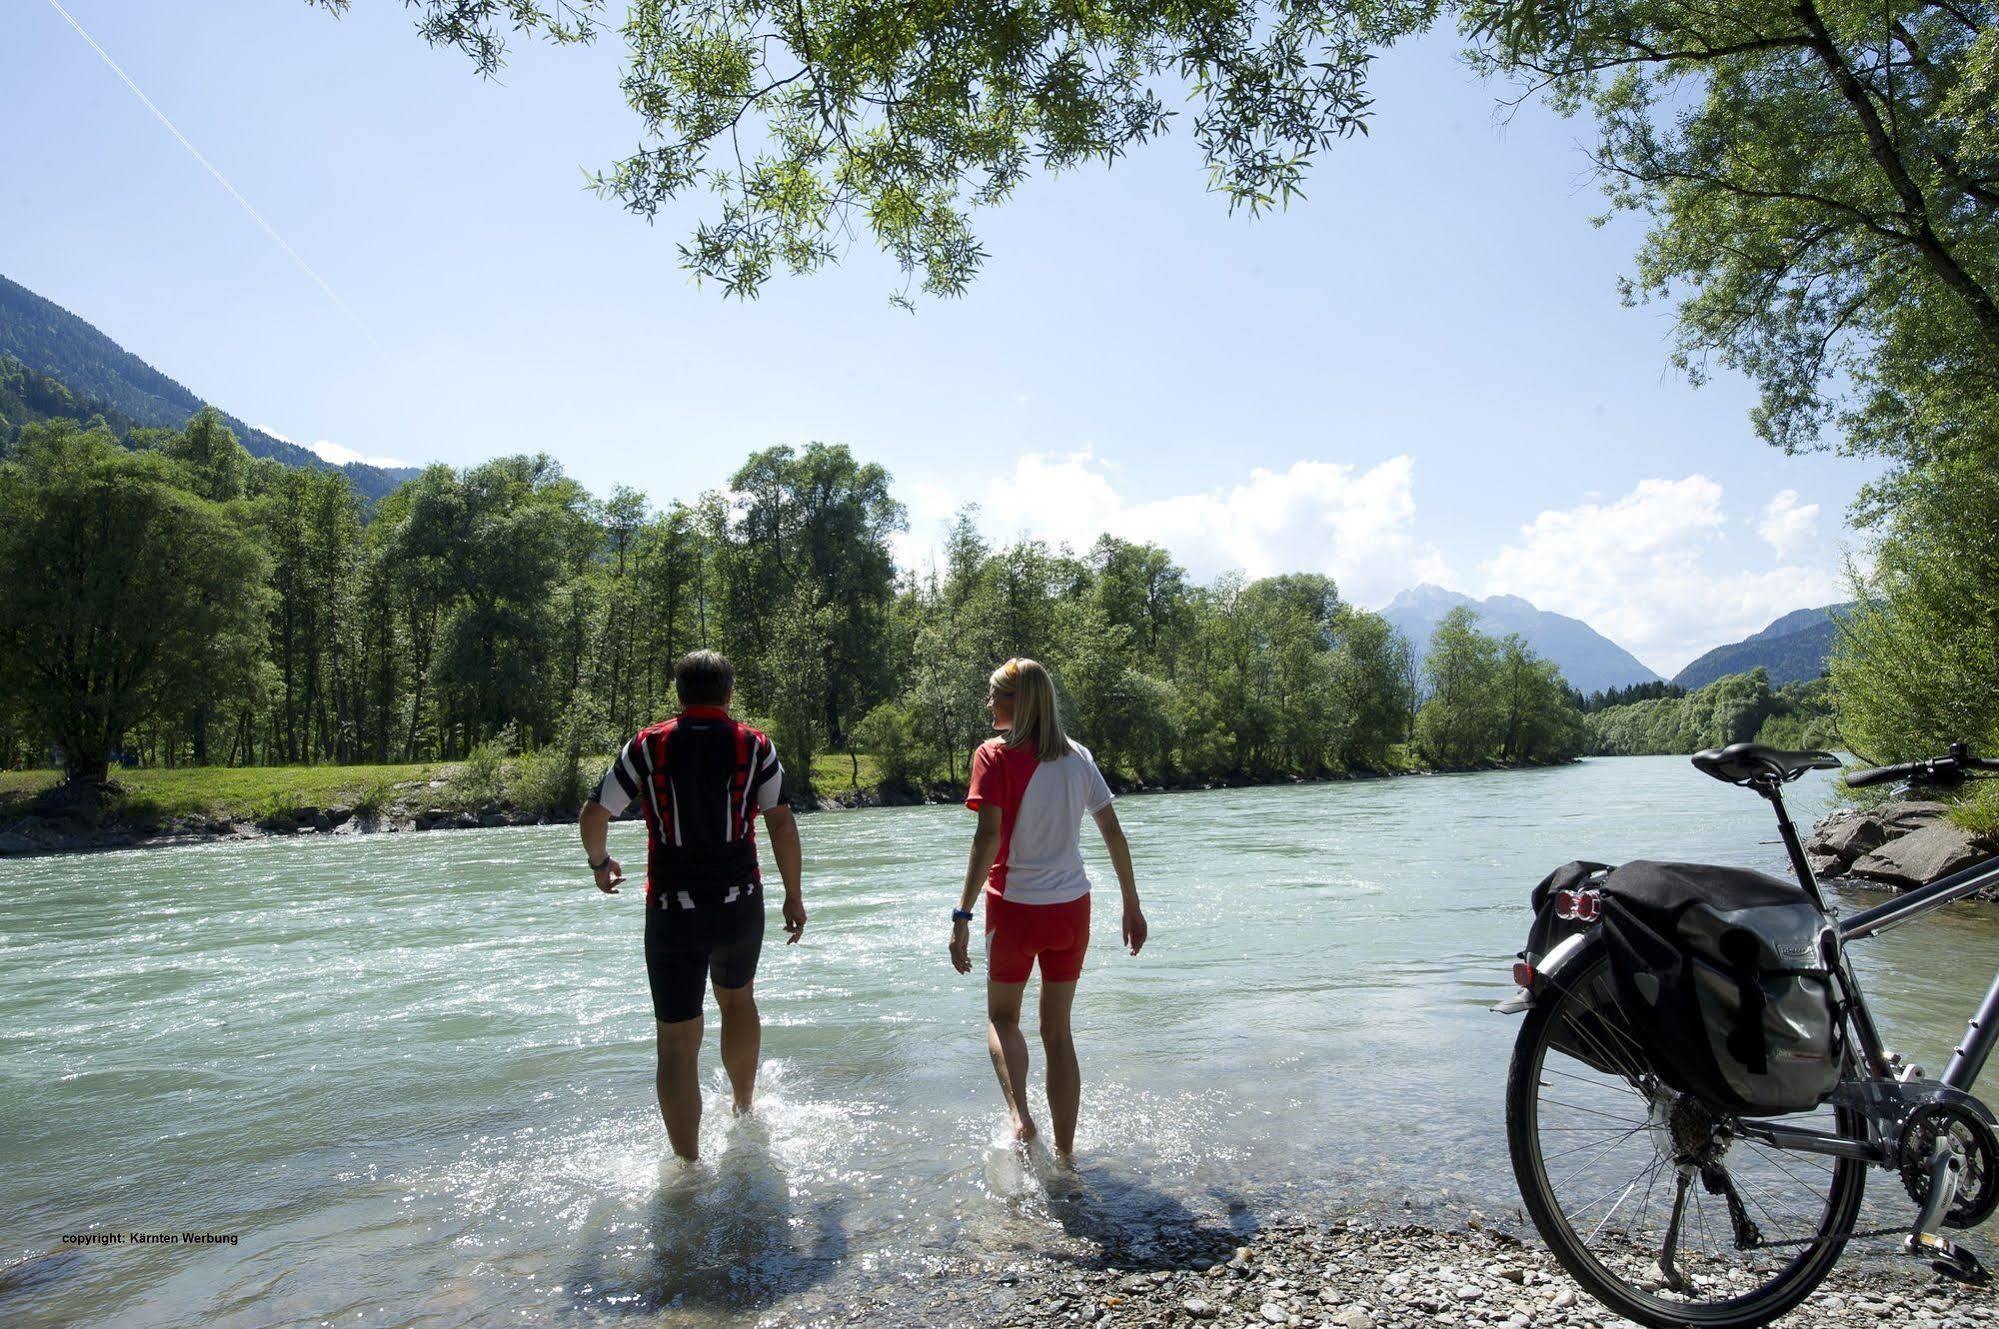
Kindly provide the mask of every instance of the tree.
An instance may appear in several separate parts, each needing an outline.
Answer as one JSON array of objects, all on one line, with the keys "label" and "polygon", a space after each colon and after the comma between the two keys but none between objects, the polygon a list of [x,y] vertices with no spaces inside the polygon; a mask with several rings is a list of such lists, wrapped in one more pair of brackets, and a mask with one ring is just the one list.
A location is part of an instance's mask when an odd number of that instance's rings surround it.
[{"label": "tree", "polygon": [[1766,672],[1762,668],[1724,677],[1690,694],[1658,696],[1600,710],[1586,718],[1591,750],[1610,755],[1683,754],[1744,741],[1761,740],[1774,717],[1795,719],[1798,732],[1821,727],[1822,713],[1804,688],[1779,694],[1771,689]]},{"label": "tree", "polygon": [[465,471],[432,495],[436,503],[412,508],[411,520],[432,524],[421,535],[447,568],[458,597],[442,622],[432,673],[458,730],[454,750],[462,752],[514,723],[530,747],[546,741],[553,732],[562,696],[574,693],[575,661],[551,674],[562,625],[554,592],[581,569],[598,536],[586,510],[587,496],[550,457],[508,456]]},{"label": "tree", "polygon": [[1087,561],[1094,575],[1090,592],[1107,619],[1130,628],[1135,642],[1148,658],[1158,660],[1167,677],[1172,677],[1191,622],[1189,590],[1184,569],[1177,565],[1168,551],[1158,545],[1131,542],[1106,534],[1092,546]]},{"label": "tree", "polygon": [[1387,770],[1391,765],[1394,746],[1405,740],[1414,703],[1407,680],[1412,669],[1410,644],[1379,615],[1343,605],[1333,624],[1335,651],[1332,672],[1333,702],[1347,717],[1338,749],[1334,754],[1335,764],[1344,769]]},{"label": "tree", "polygon": [[1433,631],[1424,667],[1431,694],[1417,713],[1416,744],[1425,759],[1441,767],[1462,767],[1488,760],[1496,747],[1501,720],[1494,691],[1498,659],[1498,642],[1475,628],[1476,611],[1461,605],[1450,610]]},{"label": "tree", "polygon": [[1855,579],[1857,605],[1841,622],[1830,662],[1831,685],[1846,746],[1869,761],[1890,762],[1935,755],[1952,741],[1967,741],[1983,753],[1999,752],[1999,472],[1963,459],[1926,467],[1912,479],[1877,548],[1872,573]]},{"label": "tree", "polygon": [[808,673],[813,682],[805,694],[819,710],[814,729],[830,744],[844,744],[848,727],[889,691],[890,664],[886,655],[888,610],[894,596],[895,572],[889,537],[907,525],[903,509],[890,493],[888,473],[878,465],[859,463],[846,447],[812,443],[801,451],[783,445],[755,453],[729,481],[735,498],[717,534],[717,553],[727,611],[729,653],[746,672],[752,692],[807,689],[804,678],[789,670],[758,675],[759,661],[789,658],[795,646],[779,638],[802,622],[826,625],[816,638],[822,657]]},{"label": "tree", "polygon": [[1698,381],[1710,358],[1750,376],[1763,391],[1755,422],[1764,437],[1789,449],[1814,445],[1830,423],[1854,446],[1909,461],[1956,452],[1973,440],[1991,450],[1999,381],[1999,41],[1992,3],[1870,5],[1854,0],[1769,0],[1715,7],[1626,0],[1591,6],[1477,0],[1462,11],[1487,69],[1524,78],[1563,110],[1593,112],[1601,132],[1593,156],[1614,208],[1640,212],[1652,222],[1626,298],[1678,300],[1679,362]]},{"label": "tree", "polygon": [[346,615],[354,600],[349,574],[360,535],[359,500],[340,473],[280,466],[269,472],[253,505],[263,529],[263,546],[272,557],[271,654],[278,667],[279,690],[270,739],[288,761],[338,760],[345,756],[344,729],[334,718],[350,708],[332,704],[334,692],[355,686],[345,655]]},{"label": "tree", "polygon": [[[837,260],[849,236],[865,230],[926,293],[958,295],[984,260],[970,214],[1008,199],[1037,163],[1050,174],[1114,160],[1166,131],[1175,116],[1168,101],[1192,100],[1192,132],[1208,168],[1210,189],[1254,212],[1295,197],[1317,152],[1366,127],[1366,69],[1377,47],[1427,26],[1439,10],[1433,0],[1311,0],[1274,6],[1241,0],[1195,5],[1099,0],[898,8],[823,0],[753,0],[731,5],[634,0],[621,31],[627,46],[623,89],[644,130],[638,152],[597,176],[598,189],[649,220],[672,199],[712,194],[718,210],[679,247],[684,265],[730,294],[752,296],[778,268],[806,274]],[[533,0],[408,0],[425,40],[463,50],[489,76],[503,63],[506,29],[563,43],[593,39],[602,0],[576,0],[548,8]],[[338,14],[350,0],[311,0]]]},{"label": "tree", "polygon": [[[188,467],[193,477],[191,488],[203,497],[214,501],[225,502],[242,496],[249,478],[252,459],[213,407],[203,407],[179,433],[165,433],[159,442],[159,451]],[[149,434],[162,431],[140,431]]]},{"label": "tree", "polygon": [[1511,763],[1537,763],[1571,759],[1584,751],[1586,730],[1582,717],[1556,665],[1532,652],[1517,634],[1510,634],[1500,641],[1495,691],[1498,699],[1500,759]]},{"label": "tree", "polygon": [[182,486],[186,474],[163,456],[129,453],[107,432],[54,421],[27,428],[0,473],[0,680],[31,707],[50,738],[61,747],[71,783],[99,784],[132,728],[155,714],[181,711],[198,695],[222,691],[255,660],[265,562],[241,518]]}]

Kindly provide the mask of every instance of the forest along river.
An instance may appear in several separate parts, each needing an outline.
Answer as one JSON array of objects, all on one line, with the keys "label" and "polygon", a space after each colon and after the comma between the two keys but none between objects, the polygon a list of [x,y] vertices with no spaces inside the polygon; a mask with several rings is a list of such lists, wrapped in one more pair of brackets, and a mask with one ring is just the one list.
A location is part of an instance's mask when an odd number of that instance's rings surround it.
[{"label": "forest along river", "polygon": [[[1159,1227],[1247,1237],[1265,1214],[1375,1211],[1450,1221],[1476,1209],[1501,1219],[1517,1207],[1504,1149],[1501,1084],[1517,1021],[1489,1013],[1526,929],[1528,888],[1568,858],[1672,857],[1782,867],[1766,806],[1669,758],[1599,760],[1548,770],[1174,794],[1121,800],[1154,937],[1140,959],[1120,953],[1116,888],[1099,851],[1094,941],[1076,1012],[1085,1083],[1080,1178],[1067,1193],[998,1142],[1002,1117],[982,1038],[982,982],[950,971],[944,943],[973,819],[956,807],[859,811],[804,818],[811,925],[801,946],[767,945],[759,985],[767,1062],[762,1112],[730,1123],[711,1044],[704,1164],[670,1164],[652,1098],[652,1030],[641,961],[641,890],[599,896],[565,827],[253,842],[12,862],[0,867],[0,1263],[0,1322],[23,1325],[592,1322],[672,1309],[674,1323],[738,1323],[762,1311],[834,1308],[862,1287],[1046,1254],[1084,1256],[1106,1241],[1140,1253]],[[1999,912],[1968,907],[1867,944],[1861,961],[1893,1044],[1938,1070],[1999,962]],[[200,1231],[237,1235],[236,1245],[59,1249],[63,1233]],[[1817,776],[1795,798],[1801,820],[1825,805],[1829,787]],[[642,863],[639,827],[618,826],[613,850]]]}]

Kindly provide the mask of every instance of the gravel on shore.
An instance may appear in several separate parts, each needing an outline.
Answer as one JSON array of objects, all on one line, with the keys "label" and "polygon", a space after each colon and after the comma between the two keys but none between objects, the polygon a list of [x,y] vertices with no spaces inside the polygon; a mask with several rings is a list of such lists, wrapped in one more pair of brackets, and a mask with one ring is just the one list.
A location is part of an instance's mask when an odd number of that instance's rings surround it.
[{"label": "gravel on shore", "polygon": [[[863,1295],[778,1307],[757,1322],[768,1327],[839,1324],[1021,1327],[1083,1325],[1111,1329],[1274,1329],[1428,1329],[1432,1326],[1508,1329],[1617,1329],[1628,1324],[1579,1291],[1540,1244],[1477,1226],[1453,1230],[1345,1218],[1329,1222],[1281,1221],[1265,1225],[1238,1246],[1197,1255],[1180,1250],[1133,1261],[1106,1249],[1101,1265],[1036,1257],[1001,1268],[969,1261]],[[1774,1323],[1785,1329],[1846,1329],[1858,1325],[1933,1327],[1999,1324],[1999,1292],[1947,1280],[1916,1260],[1859,1262],[1851,1255],[1802,1306]]]}]

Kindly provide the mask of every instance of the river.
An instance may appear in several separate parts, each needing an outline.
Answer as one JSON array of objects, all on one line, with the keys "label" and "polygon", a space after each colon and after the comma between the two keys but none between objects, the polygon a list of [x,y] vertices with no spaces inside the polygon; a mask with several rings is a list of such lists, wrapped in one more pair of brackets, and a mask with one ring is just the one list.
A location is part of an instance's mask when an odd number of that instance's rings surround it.
[{"label": "river", "polygon": [[[253,841],[0,863],[0,1264],[0,1320],[10,1325],[587,1324],[669,1313],[673,1323],[741,1324],[770,1309],[836,1308],[852,1290],[1115,1240],[1140,1246],[1158,1226],[1248,1235],[1266,1213],[1372,1210],[1449,1219],[1516,1208],[1504,1151],[1500,1089],[1516,1021],[1489,1013],[1527,926],[1526,892],[1552,866],[1572,858],[1674,857],[1781,869],[1782,854],[1762,801],[1702,777],[1679,758],[1624,758],[1539,770],[1145,796],[1121,800],[1153,935],[1141,958],[1118,950],[1115,882],[1094,846],[1095,938],[1075,1016],[1086,1084],[1078,1176],[1065,1194],[998,1140],[1003,1117],[982,1041],[982,982],[950,971],[944,945],[972,819],[956,807],[868,810],[803,818],[811,925],[800,946],[767,945],[758,987],[766,1024],[763,1110],[732,1123],[710,1040],[703,1164],[671,1163],[652,1099],[652,1029],[640,953],[641,893],[601,897],[567,828]],[[1890,1043],[1937,1071],[1999,962],[1999,919],[1987,905],[1966,907],[1866,944],[1859,960]],[[235,1244],[60,1248],[65,1233],[194,1232],[234,1235]],[[1813,775],[1794,798],[1801,821],[1827,805],[1829,784]],[[641,862],[641,829],[621,823],[613,851]]]}]

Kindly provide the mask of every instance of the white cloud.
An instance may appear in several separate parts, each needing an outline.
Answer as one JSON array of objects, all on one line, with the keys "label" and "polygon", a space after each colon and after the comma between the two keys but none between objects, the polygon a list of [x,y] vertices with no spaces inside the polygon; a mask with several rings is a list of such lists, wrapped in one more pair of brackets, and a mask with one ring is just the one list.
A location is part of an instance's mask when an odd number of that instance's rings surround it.
[{"label": "white cloud", "polygon": [[1799,504],[1797,490],[1787,489],[1776,494],[1764,508],[1757,532],[1772,548],[1780,559],[1788,559],[1810,546],[1816,539],[1820,508],[1818,504]]},{"label": "white cloud", "polygon": [[[1199,581],[1236,568],[1252,578],[1290,571],[1318,571],[1333,575],[1344,596],[1362,604],[1379,604],[1415,581],[1448,582],[1451,574],[1438,550],[1414,538],[1413,460],[1401,455],[1362,471],[1349,464],[1302,460],[1280,472],[1257,467],[1231,487],[1132,503],[1119,492],[1116,469],[1087,450],[1073,453],[1032,453],[1018,457],[1013,470],[974,491],[987,533],[1000,541],[1026,535],[1085,549],[1102,533],[1162,544]],[[910,497],[912,536],[902,545],[905,562],[921,563],[947,513],[945,492],[932,485]]]},{"label": "white cloud", "polygon": [[[1519,541],[1502,549],[1483,569],[1487,593],[1516,593],[1544,609],[1579,617],[1668,676],[1704,650],[1754,632],[1785,612],[1839,599],[1839,581],[1830,565],[1785,561],[1768,568],[1719,567],[1727,540],[1722,485],[1696,473],[1679,480],[1647,479],[1618,500],[1544,511],[1522,528]],[[1807,545],[1816,523],[1817,505],[1796,506],[1796,494],[1787,490],[1766,506],[1760,532],[1782,556]]]},{"label": "white cloud", "polygon": [[328,440],[308,442],[291,438],[265,425],[257,424],[255,428],[281,441],[305,448],[329,463],[340,466],[357,463],[386,468],[409,468],[413,463],[398,458],[368,456]]}]

